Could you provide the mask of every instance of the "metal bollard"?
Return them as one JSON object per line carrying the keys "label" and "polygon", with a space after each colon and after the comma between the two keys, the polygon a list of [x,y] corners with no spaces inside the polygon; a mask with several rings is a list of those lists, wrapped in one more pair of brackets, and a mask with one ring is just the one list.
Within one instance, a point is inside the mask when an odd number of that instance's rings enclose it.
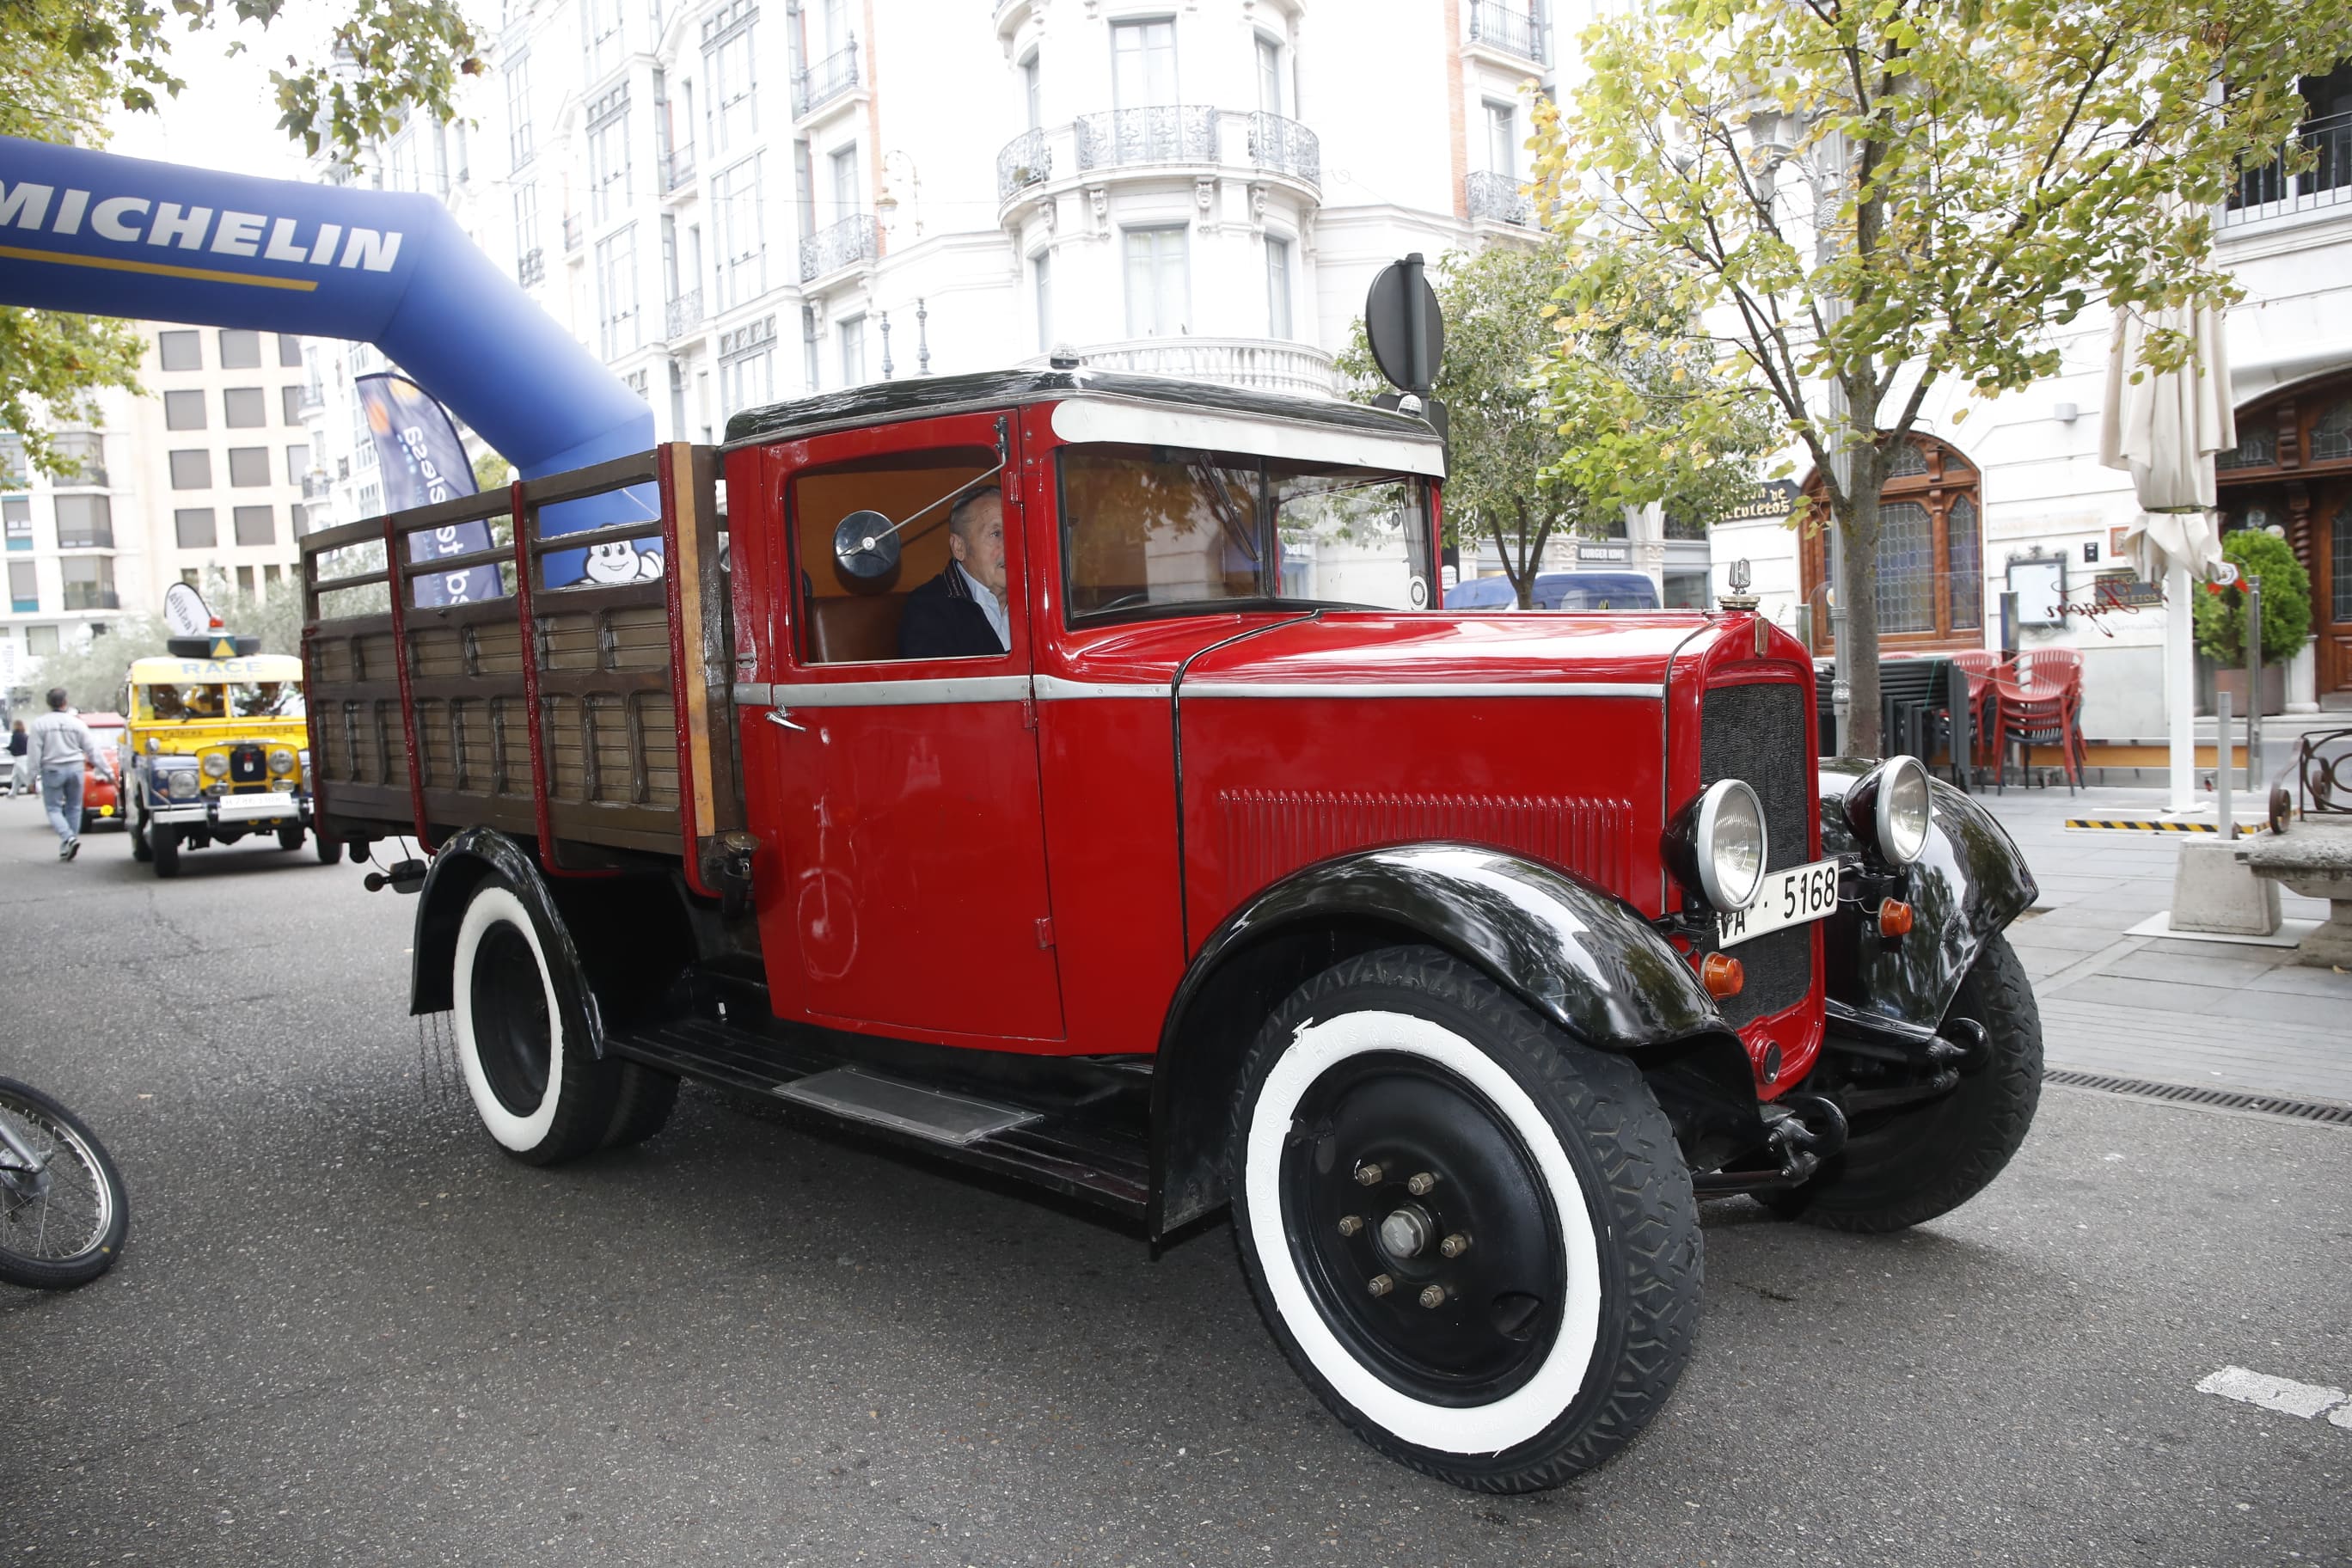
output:
{"label": "metal bollard", "polygon": [[2261,631],[2261,578],[2251,574],[2244,578],[2246,668],[2249,691],[2246,722],[2247,788],[2258,794],[2263,783],[2263,743],[2261,727],[2263,705]]}
{"label": "metal bollard", "polygon": [[2233,782],[2231,723],[2231,698],[2226,691],[2216,691],[2216,712],[2217,762],[2216,784],[2218,816],[2224,839],[2235,839],[2235,830],[2232,798]]}

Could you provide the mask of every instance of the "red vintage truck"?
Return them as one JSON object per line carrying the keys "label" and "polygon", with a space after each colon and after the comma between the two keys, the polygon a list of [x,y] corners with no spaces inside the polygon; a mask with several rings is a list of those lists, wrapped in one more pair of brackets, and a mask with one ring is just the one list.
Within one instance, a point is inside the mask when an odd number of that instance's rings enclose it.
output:
{"label": "red vintage truck", "polygon": [[[1817,764],[1810,660],[1752,609],[1600,615],[1444,612],[1436,605],[1443,444],[1408,414],[1063,367],[879,384],[736,416],[721,448],[682,446],[305,538],[311,777],[320,822],[359,860],[407,840],[423,849],[373,879],[417,895],[412,1010],[451,1014],[460,1062],[485,1128],[514,1157],[544,1163],[641,1140],[662,1127],[681,1077],[770,1094],[795,1111],[1108,1206],[1156,1241],[1229,1207],[1244,1274],[1282,1349],[1329,1408],[1383,1453],[1461,1486],[1502,1490],[1551,1486],[1612,1456],[1655,1415],[1690,1353],[1702,1279],[1698,1199],[1748,1192],[1787,1217],[1866,1232],[1907,1226],[1962,1204],[2000,1171],[2033,1117],[2042,1055],[2032,994],[2000,932],[2034,898],[2031,873],[1996,823],[1915,760]],[[426,608],[418,576],[490,565],[505,596]],[[559,543],[639,563],[555,587],[538,564]],[[412,565],[415,535],[488,520],[491,547]],[[603,497],[612,521],[542,538],[541,509]],[[981,648],[923,647],[949,596]]]}

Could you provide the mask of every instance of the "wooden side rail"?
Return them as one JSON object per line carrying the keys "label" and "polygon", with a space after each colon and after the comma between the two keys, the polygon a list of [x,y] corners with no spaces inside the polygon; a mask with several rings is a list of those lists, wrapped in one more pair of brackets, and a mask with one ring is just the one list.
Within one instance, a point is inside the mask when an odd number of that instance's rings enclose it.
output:
{"label": "wooden side rail", "polygon": [[[412,834],[428,847],[455,827],[480,824],[533,839],[551,875],[602,874],[613,866],[612,849],[680,856],[691,888],[716,896],[701,871],[718,837],[742,826],[731,704],[732,635],[716,501],[717,464],[713,449],[679,443],[610,462],[317,532],[300,541],[313,784],[320,816],[354,833]],[[539,565],[547,552],[659,538],[665,567],[659,579],[548,587]],[[541,527],[543,509],[650,483],[659,499],[659,515],[549,535]],[[499,574],[500,597],[441,605],[421,604],[420,578],[485,568]],[[491,524],[492,545],[415,561],[418,534],[463,523]]]}

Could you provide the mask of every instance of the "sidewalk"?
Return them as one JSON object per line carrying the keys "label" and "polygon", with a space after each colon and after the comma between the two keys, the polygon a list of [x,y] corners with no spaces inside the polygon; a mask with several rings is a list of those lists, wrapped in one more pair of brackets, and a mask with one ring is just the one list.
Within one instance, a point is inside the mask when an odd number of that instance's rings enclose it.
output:
{"label": "sidewalk", "polygon": [[[2072,795],[2063,789],[2021,790],[1977,796],[2016,838],[2041,886],[2041,900],[2007,932],[2036,985],[2049,1067],[2153,1080],[2352,1103],[2352,974],[2300,966],[2291,947],[2132,936],[2128,930],[2168,907],[2179,844],[2152,835],[2066,830],[2066,819],[2140,819],[2157,816],[2166,801],[2160,789],[2091,788]],[[2287,918],[2325,919],[2326,904],[2284,892],[2283,910]]]}

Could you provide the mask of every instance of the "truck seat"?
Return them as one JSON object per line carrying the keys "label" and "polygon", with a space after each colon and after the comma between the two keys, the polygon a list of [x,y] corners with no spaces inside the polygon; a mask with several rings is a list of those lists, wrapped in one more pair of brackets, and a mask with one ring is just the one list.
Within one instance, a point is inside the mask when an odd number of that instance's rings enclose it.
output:
{"label": "truck seat", "polygon": [[898,659],[898,629],[907,593],[901,591],[878,594],[816,597],[809,600],[811,658],[817,663],[882,661]]}

